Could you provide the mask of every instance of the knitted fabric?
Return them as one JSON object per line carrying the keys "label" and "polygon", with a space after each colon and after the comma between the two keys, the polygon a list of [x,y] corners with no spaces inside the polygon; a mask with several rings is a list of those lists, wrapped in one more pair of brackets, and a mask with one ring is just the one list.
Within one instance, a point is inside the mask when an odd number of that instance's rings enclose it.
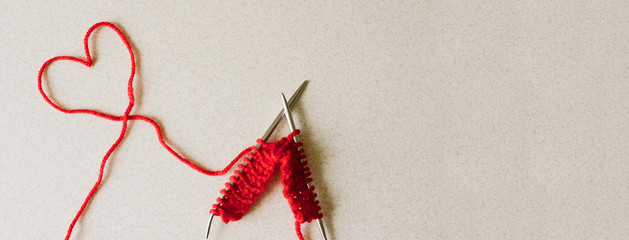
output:
{"label": "knitted fabric", "polygon": [[253,151],[247,151],[245,161],[247,165],[242,164],[238,165],[239,170],[234,171],[234,175],[229,178],[231,182],[225,183],[226,189],[220,190],[224,197],[217,199],[217,204],[213,205],[210,213],[220,216],[223,222],[235,221],[241,219],[265,188],[273,173],[279,168],[282,174],[283,193],[289,204],[296,220],[295,225],[298,238],[303,239],[300,229],[300,224],[322,218],[321,208],[314,192],[315,186],[307,186],[312,180],[311,175],[301,142],[295,142],[290,139],[300,133],[298,129],[275,143],[267,143],[261,140],[256,140],[261,147]]}

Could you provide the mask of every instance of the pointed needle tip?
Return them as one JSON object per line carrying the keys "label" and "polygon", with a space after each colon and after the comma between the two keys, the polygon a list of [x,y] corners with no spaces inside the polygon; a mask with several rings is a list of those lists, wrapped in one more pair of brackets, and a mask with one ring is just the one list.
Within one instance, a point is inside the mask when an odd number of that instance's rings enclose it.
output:
{"label": "pointed needle tip", "polygon": [[206,231],[206,240],[209,239],[209,235],[210,231],[213,218],[214,218],[214,214],[211,214],[211,215],[209,219]]}
{"label": "pointed needle tip", "polygon": [[286,99],[283,93],[282,92],[282,96],[284,111],[284,116],[285,116],[289,126],[290,132],[295,131],[295,128],[292,116],[287,101],[286,103]]}
{"label": "pointed needle tip", "polygon": [[298,89],[299,92],[303,91],[306,86],[309,82],[309,80],[305,80],[305,82],[304,80]]}
{"label": "pointed needle tip", "polygon": [[285,97],[284,93],[283,92],[281,93],[283,104],[284,112],[285,116],[290,116],[290,107],[289,109],[288,104]]}

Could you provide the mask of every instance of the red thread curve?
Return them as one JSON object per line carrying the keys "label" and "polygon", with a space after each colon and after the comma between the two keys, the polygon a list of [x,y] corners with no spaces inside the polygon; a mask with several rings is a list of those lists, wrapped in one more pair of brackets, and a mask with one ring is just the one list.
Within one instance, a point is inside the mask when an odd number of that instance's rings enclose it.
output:
{"label": "red thread curve", "polygon": [[[118,137],[108,150],[102,159],[97,180],[91,189],[71,223],[68,229],[65,239],[69,239],[76,223],[95,194],[98,190],[102,182],[104,169],[109,158],[122,141],[126,133],[129,120],[138,120],[146,122],[152,125],[155,129],[160,144],[170,153],[182,162],[199,172],[208,175],[221,175],[226,173],[247,151],[243,151],[239,156],[234,159],[223,169],[219,171],[208,170],[183,157],[169,146],[165,141],[160,126],[152,119],[148,117],[140,115],[129,115],[135,103],[133,87],[133,82],[136,71],[136,66],[134,53],[132,47],[123,33],[114,24],[107,22],[99,22],[89,28],[84,38],[84,49],[86,58],[82,59],[70,56],[60,56],[54,57],[44,62],[38,73],[38,90],[46,102],[54,108],[64,113],[71,114],[80,113],[87,114],[113,121],[119,121],[123,123]],[[130,55],[131,71],[127,85],[127,90],[129,102],[123,114],[119,116],[107,114],[93,109],[66,109],[56,104],[47,96],[42,87],[42,77],[49,65],[57,61],[67,61],[76,62],[88,67],[92,67],[92,59],[88,45],[90,36],[98,27],[108,27],[115,31],[126,47]]]}

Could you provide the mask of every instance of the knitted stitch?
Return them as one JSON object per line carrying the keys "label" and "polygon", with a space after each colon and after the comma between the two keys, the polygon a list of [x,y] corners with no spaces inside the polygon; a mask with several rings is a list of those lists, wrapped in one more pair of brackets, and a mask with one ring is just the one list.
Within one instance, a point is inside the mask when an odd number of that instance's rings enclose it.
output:
{"label": "knitted stitch", "polygon": [[311,175],[301,143],[290,140],[301,131],[297,130],[275,143],[267,143],[261,140],[256,140],[261,147],[252,151],[247,151],[245,161],[247,165],[239,164],[238,168],[230,178],[230,182],[225,184],[226,188],[220,191],[225,197],[217,199],[217,204],[213,205],[210,213],[220,216],[224,223],[241,219],[265,188],[274,171],[279,168],[282,174],[283,193],[289,204],[296,220],[295,225],[299,239],[303,239],[300,229],[300,224],[316,219],[322,218],[320,211],[319,201],[315,201],[317,195],[314,192],[315,186],[308,187],[308,183],[312,182]]}

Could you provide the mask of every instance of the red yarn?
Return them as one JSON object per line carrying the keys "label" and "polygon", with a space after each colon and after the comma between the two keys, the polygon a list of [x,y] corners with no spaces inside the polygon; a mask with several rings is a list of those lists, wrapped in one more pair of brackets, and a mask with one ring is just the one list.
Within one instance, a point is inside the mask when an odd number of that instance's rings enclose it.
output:
{"label": "red yarn", "polygon": [[[207,175],[221,175],[226,173],[244,154],[244,152],[234,159],[223,169],[219,171],[214,171],[205,169],[185,158],[172,149],[165,141],[160,126],[152,119],[148,117],[140,115],[129,115],[135,103],[133,88],[133,81],[136,69],[134,53],[130,44],[122,32],[114,25],[108,22],[101,22],[92,26],[87,32],[84,38],[84,49],[86,58],[82,59],[70,56],[60,56],[54,57],[45,62],[40,69],[38,75],[38,88],[40,93],[44,100],[54,108],[62,112],[69,114],[81,113],[93,115],[99,117],[113,121],[118,121],[122,122],[120,134],[114,143],[108,150],[102,159],[97,180],[90,191],[74,218],[69,227],[65,239],[68,240],[78,219],[82,214],[89,203],[93,196],[98,190],[101,184],[106,163],[113,152],[119,145],[125,136],[129,120],[138,120],[147,122],[154,127],[159,141],[161,145],[179,160],[197,171]],[[42,87],[42,77],[48,66],[56,61],[70,61],[80,63],[88,67],[92,67],[92,58],[90,54],[88,42],[89,38],[93,31],[100,27],[107,27],[113,29],[118,35],[126,47],[130,55],[131,71],[127,85],[128,100],[129,99],[127,107],[123,114],[119,116],[107,114],[91,109],[66,109],[56,104],[47,96]]]}
{"label": "red yarn", "polygon": [[245,150],[247,157],[245,161],[247,165],[239,164],[240,171],[234,171],[234,175],[229,179],[234,184],[226,183],[226,189],[220,190],[225,198],[217,198],[217,204],[213,205],[210,213],[220,216],[225,223],[238,220],[249,210],[250,205],[254,203],[265,188],[274,171],[279,167],[282,173],[283,194],[288,201],[296,220],[295,225],[299,239],[303,239],[300,229],[300,224],[316,219],[322,218],[320,211],[319,201],[313,201],[317,196],[314,192],[314,186],[307,187],[312,180],[303,149],[301,149],[302,143],[291,141],[292,137],[300,133],[298,129],[284,138],[274,143],[266,143],[261,140],[256,141],[260,144],[260,149]]}

